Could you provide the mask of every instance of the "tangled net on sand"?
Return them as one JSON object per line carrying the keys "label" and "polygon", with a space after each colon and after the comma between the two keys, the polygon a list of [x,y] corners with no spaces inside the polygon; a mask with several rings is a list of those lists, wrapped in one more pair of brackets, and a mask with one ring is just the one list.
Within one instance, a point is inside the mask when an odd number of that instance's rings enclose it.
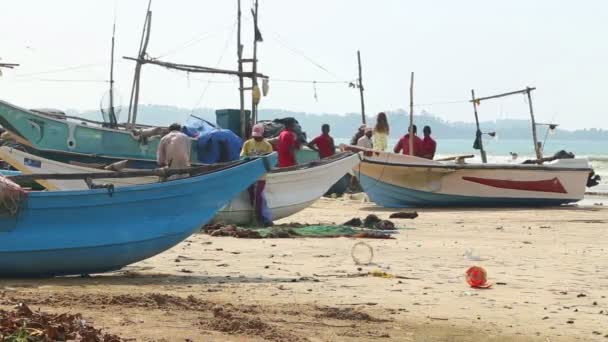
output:
{"label": "tangled net on sand", "polygon": [[22,201],[26,199],[27,193],[17,184],[13,182],[6,177],[0,176],[0,212],[5,211],[11,215],[15,215],[19,208]]}
{"label": "tangled net on sand", "polygon": [[96,329],[84,320],[80,314],[49,314],[38,311],[34,312],[26,305],[22,303],[16,306],[14,310],[10,311],[0,310],[0,341],[66,341],[117,342],[124,341],[119,336],[102,333],[100,329]]}

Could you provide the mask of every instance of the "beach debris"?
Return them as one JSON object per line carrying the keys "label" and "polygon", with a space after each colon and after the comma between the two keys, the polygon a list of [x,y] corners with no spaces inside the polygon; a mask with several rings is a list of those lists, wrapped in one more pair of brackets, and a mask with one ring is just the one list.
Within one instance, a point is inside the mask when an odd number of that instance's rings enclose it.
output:
{"label": "beach debris", "polygon": [[364,242],[356,242],[351,249],[351,256],[356,265],[369,265],[373,261],[374,253],[373,248],[368,244]]}
{"label": "beach debris", "polygon": [[87,341],[96,341],[113,342],[124,341],[119,336],[110,334],[102,333],[101,329],[97,329],[88,322],[84,320],[81,314],[51,314],[38,311],[33,311],[24,303],[20,303],[11,311],[0,310],[0,338],[4,341],[64,341],[68,340]]}
{"label": "beach debris", "polygon": [[397,212],[390,215],[389,218],[394,219],[414,219],[418,217],[419,216],[417,212],[415,211],[411,211],[413,212]]}
{"label": "beach debris", "polygon": [[373,214],[370,214],[364,219],[363,224],[364,226],[369,228],[374,227],[375,224],[380,222],[381,220],[378,216]]}
{"label": "beach debris", "polygon": [[474,261],[481,261],[483,260],[478,253],[477,255],[473,249],[467,249],[464,254],[464,256],[467,260]]}
{"label": "beach debris", "polygon": [[466,278],[467,282],[472,288],[476,288],[485,289],[489,288],[493,285],[487,282],[487,274],[484,268],[477,266],[471,266],[466,272]]}
{"label": "beach debris", "polygon": [[578,298],[586,297],[588,295],[581,293],[577,295],[577,299]]}
{"label": "beach debris", "polygon": [[350,308],[324,307],[316,307],[319,313],[314,316],[321,318],[328,318],[340,320],[362,321],[375,322],[386,322],[386,320],[373,317],[366,313]]}
{"label": "beach debris", "polygon": [[395,226],[393,222],[388,220],[381,220],[377,215],[371,214],[366,217],[366,218],[362,220],[357,217],[351,219],[343,224],[343,226],[362,227],[370,229],[381,230],[396,230]]}
{"label": "beach debris", "polygon": [[355,217],[344,223],[342,224],[346,226],[361,227],[363,224],[362,220],[359,218]]}
{"label": "beach debris", "polygon": [[375,270],[367,273],[370,275],[370,276],[382,278],[389,279],[395,278],[396,277],[392,274],[379,270]]}

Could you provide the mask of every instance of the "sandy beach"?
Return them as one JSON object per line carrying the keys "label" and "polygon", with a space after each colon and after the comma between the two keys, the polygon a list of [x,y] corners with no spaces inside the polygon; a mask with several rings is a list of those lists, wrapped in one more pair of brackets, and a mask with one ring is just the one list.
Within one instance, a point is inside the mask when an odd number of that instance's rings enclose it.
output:
{"label": "sandy beach", "polygon": [[[139,341],[357,341],[380,340],[419,341],[608,341],[608,254],[605,242],[608,237],[608,208],[590,205],[542,209],[422,209],[417,218],[393,220],[401,229],[394,240],[340,238],[242,239],[197,234],[165,253],[115,272],[87,277],[68,277],[51,279],[1,280],[1,304],[5,310],[22,301],[32,308],[54,313],[77,312],[106,332]],[[323,198],[306,210],[279,223],[342,223],[353,217],[364,217],[371,213],[386,218],[396,210],[381,208],[370,203],[348,198],[329,199]],[[490,289],[473,289],[465,282],[464,273],[472,265],[484,266],[493,285]],[[370,265],[356,265],[351,255],[352,246],[361,240],[372,247],[374,255]],[[368,274],[377,271],[389,276],[379,277]]]}

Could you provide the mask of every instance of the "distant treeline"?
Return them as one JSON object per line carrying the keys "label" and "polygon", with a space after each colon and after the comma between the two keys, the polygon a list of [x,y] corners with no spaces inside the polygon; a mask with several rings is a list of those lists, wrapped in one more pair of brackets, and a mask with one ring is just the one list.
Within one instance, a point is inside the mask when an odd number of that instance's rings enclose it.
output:
{"label": "distant treeline", "polygon": [[[295,117],[309,136],[314,135],[320,132],[320,126],[324,123],[331,125],[332,135],[337,138],[350,138],[361,123],[361,114],[351,113],[343,115],[323,113],[319,114],[313,113],[296,112],[278,109],[261,109],[259,115],[260,119],[267,120],[284,117]],[[155,105],[143,105],[139,107],[138,122],[153,125],[168,125],[173,122],[183,122],[192,114],[215,123],[214,109],[202,108],[192,111],[179,107]],[[415,115],[415,122],[421,132],[423,126],[428,125],[432,127],[434,136],[446,139],[473,139],[475,134],[475,124],[471,122],[449,122],[427,113],[421,115]],[[513,119],[502,119],[494,121],[487,121],[481,122],[482,132],[497,132],[501,139],[528,139],[532,133],[529,120]],[[557,139],[586,140],[608,140],[608,130],[594,128],[570,131],[557,128],[553,138]],[[407,112],[403,110],[386,112],[391,129],[391,136],[395,137],[404,134],[407,130],[409,117]],[[68,111],[72,115],[76,115],[101,121],[101,114],[97,111],[88,111],[84,112]],[[122,110],[119,121],[126,121],[126,109]],[[539,134],[544,136],[547,127],[539,126]],[[376,117],[367,117],[367,123],[373,125]]]}

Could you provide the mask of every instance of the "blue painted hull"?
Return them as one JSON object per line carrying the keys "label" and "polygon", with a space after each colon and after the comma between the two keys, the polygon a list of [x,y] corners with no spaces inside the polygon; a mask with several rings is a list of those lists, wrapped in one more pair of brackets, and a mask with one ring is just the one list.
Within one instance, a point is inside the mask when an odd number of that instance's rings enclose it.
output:
{"label": "blue painted hull", "polygon": [[0,276],[47,276],[92,273],[113,270],[158,254],[183,240],[211,219],[219,210],[267,171],[262,157],[241,164],[200,176],[160,183],[117,188],[112,194],[105,189],[30,193],[16,216],[0,216]]}
{"label": "blue painted hull", "polygon": [[575,199],[521,198],[495,197],[483,197],[439,194],[400,187],[369,177],[359,173],[357,176],[363,189],[368,195],[370,200],[381,206],[389,208],[422,207],[519,207],[542,206],[552,206],[579,201]]}

